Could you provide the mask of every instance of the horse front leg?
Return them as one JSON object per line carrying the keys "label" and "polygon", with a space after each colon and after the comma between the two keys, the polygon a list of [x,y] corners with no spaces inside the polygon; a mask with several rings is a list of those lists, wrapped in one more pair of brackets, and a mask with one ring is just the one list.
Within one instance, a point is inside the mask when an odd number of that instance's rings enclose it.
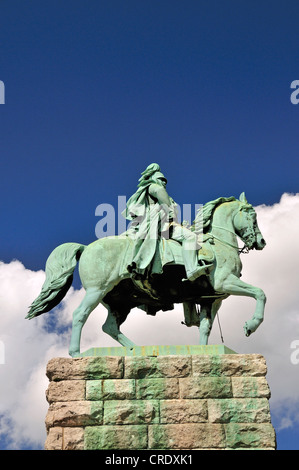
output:
{"label": "horse front leg", "polygon": [[254,332],[263,321],[264,317],[264,312],[266,301],[266,296],[262,289],[251,285],[244,282],[234,275],[230,275],[223,283],[221,287],[221,290],[226,293],[231,295],[246,296],[254,298],[256,301],[256,308],[253,316],[250,320],[245,323],[244,328],[245,335],[248,336]]}

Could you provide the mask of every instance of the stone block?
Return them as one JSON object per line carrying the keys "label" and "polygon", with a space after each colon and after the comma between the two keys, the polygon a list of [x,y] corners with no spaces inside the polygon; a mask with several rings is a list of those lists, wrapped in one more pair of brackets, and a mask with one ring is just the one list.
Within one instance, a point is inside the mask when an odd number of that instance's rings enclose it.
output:
{"label": "stone block", "polygon": [[211,448],[221,449],[225,449],[225,433],[224,426],[220,424],[200,423],[190,423],[186,424],[177,424],[155,425],[149,426],[148,430],[149,434],[149,449],[165,449],[169,450],[184,449],[213,449]]}
{"label": "stone block", "polygon": [[232,387],[231,378],[224,376],[218,377],[214,377],[202,376],[198,375],[179,379],[180,391],[180,397],[183,398],[227,398],[233,396],[232,391]]}
{"label": "stone block", "polygon": [[237,398],[246,398],[244,397],[253,398],[260,398],[262,397],[270,399],[270,390],[267,381],[265,377],[232,377],[232,384],[233,396]]}
{"label": "stone block", "polygon": [[63,431],[63,450],[84,450],[84,429],[81,427],[65,427]]}
{"label": "stone block", "polygon": [[264,398],[236,398],[234,399],[212,399],[208,400],[209,421],[213,423],[227,423],[231,422],[248,423],[263,423],[270,422],[270,413],[268,400]]}
{"label": "stone block", "polygon": [[139,379],[144,378],[158,378],[167,377],[171,378],[187,376],[191,374],[191,356],[167,356],[145,357],[124,357],[124,378],[131,378]]}
{"label": "stone block", "polygon": [[158,399],[175,398],[179,398],[179,378],[147,378],[145,379],[140,379],[136,380],[136,399]]}
{"label": "stone block", "polygon": [[83,380],[107,378],[121,378],[123,375],[123,357],[110,356],[108,357],[87,357],[71,359],[72,358],[55,358],[49,361],[47,365],[47,369],[46,374],[50,381],[73,380]]}
{"label": "stone block", "polygon": [[104,402],[104,419],[103,424],[144,424],[159,423],[159,402],[156,400],[112,400]]}
{"label": "stone block", "polygon": [[46,427],[61,426],[68,427],[72,426],[76,427],[81,426],[85,426],[93,424],[95,425],[102,424],[103,416],[103,401],[97,401],[93,402],[89,401],[78,401],[72,402],[57,402],[50,404],[46,419]]}
{"label": "stone block", "polygon": [[61,427],[53,427],[48,430],[46,441],[45,444],[45,450],[62,450],[63,436],[63,428]]}
{"label": "stone block", "polygon": [[100,380],[90,380],[86,381],[86,400],[113,400],[130,399],[134,399],[136,394],[135,389],[135,379],[104,379]]}
{"label": "stone block", "polygon": [[85,399],[85,380],[64,380],[59,382],[50,382],[50,383],[46,392],[46,398],[49,403],[60,401],[79,401]]}
{"label": "stone block", "polygon": [[275,432],[273,426],[269,423],[230,423],[225,425],[226,440],[226,444],[227,448],[235,449],[239,448],[256,449],[269,449],[274,450],[276,447],[276,439]]}
{"label": "stone block", "polygon": [[102,426],[88,426],[85,428],[84,441],[84,446],[85,450],[111,450],[115,449],[119,450],[128,449],[130,450],[147,449],[147,425],[120,425],[108,426],[104,425]]}
{"label": "stone block", "polygon": [[122,378],[123,376],[124,365],[124,361],[122,357],[112,356],[107,356],[105,357],[90,357],[87,366],[87,377],[86,375],[87,380],[106,378],[110,379],[115,378]]}
{"label": "stone block", "polygon": [[160,424],[198,423],[207,422],[208,420],[208,408],[206,400],[190,399],[174,399],[170,400],[160,400]]}
{"label": "stone block", "polygon": [[266,363],[264,357],[258,354],[238,355],[240,354],[226,354],[215,356],[204,355],[192,356],[192,365],[193,375],[223,376],[265,376],[267,372]]}

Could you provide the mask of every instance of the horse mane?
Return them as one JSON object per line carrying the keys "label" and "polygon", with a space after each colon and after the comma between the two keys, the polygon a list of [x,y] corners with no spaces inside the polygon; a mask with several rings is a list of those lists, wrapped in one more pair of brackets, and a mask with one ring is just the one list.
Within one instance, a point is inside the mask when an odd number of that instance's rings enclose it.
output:
{"label": "horse mane", "polygon": [[217,207],[223,203],[228,202],[234,201],[238,200],[232,196],[230,197],[220,197],[203,205],[199,208],[195,219],[192,226],[193,231],[197,233],[202,232],[207,232],[209,227],[210,226],[214,211]]}

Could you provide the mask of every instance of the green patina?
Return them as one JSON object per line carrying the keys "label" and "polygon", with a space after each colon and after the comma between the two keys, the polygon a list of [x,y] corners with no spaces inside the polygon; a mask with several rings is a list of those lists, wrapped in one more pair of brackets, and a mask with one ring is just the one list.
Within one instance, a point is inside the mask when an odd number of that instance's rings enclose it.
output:
{"label": "green patina", "polygon": [[212,355],[209,362],[210,366],[210,376],[214,376],[221,377],[222,373],[222,359],[220,355]]}
{"label": "green patina", "polygon": [[177,355],[197,355],[206,354],[210,355],[227,354],[237,354],[225,345],[216,345],[165,345],[143,346],[135,346],[131,348],[117,347],[91,348],[80,354],[80,357],[109,356],[154,356]]}
{"label": "green patina", "polygon": [[88,419],[85,425],[102,425],[103,423],[103,412],[104,402],[102,401],[91,401],[90,404],[90,410]]}
{"label": "green patina", "polygon": [[248,398],[238,399],[236,398],[232,400],[224,398],[213,400],[219,410],[218,413],[219,417],[216,422],[225,423],[235,422],[242,423],[257,423],[268,422],[270,421],[269,414],[269,409],[268,400],[263,398]]}
{"label": "green patina", "polygon": [[147,425],[113,426],[104,426],[86,426],[84,434],[84,450],[111,450],[115,449],[119,450],[126,449],[135,450],[147,448]]}
{"label": "green patina", "polygon": [[119,361],[119,367],[117,371],[111,370],[111,366],[110,361],[111,363],[109,356],[105,356],[103,357],[92,357],[88,358],[88,361],[86,367],[86,377],[89,381],[89,379],[96,379],[109,378],[117,376],[118,377],[122,376],[123,372],[123,365],[122,361]]}
{"label": "green patina", "polygon": [[272,436],[273,443],[275,440],[274,433],[273,429],[269,428],[265,424],[263,427],[263,431],[258,425],[252,424],[247,424],[233,423],[233,422],[225,426],[226,438],[226,444],[227,448],[238,449],[236,448],[256,449],[261,448],[266,449],[263,445],[263,439],[265,432],[269,432]]}
{"label": "green patina", "polygon": [[[269,405],[268,400],[265,396],[265,380],[261,377],[240,376],[240,371],[251,371],[253,359],[247,357],[230,356],[210,354],[182,357],[178,354],[174,358],[169,356],[140,356],[124,358],[96,356],[72,360],[73,366],[73,377],[77,377],[76,373],[85,378],[85,399],[88,405],[80,405],[76,425],[83,428],[84,449],[88,450],[187,449],[207,448],[228,449],[254,449],[275,448],[275,432],[271,424]],[[63,370],[63,364],[60,360],[59,367]],[[242,396],[233,396],[233,391]]]}
{"label": "green patina", "polygon": [[242,388],[243,396],[245,396],[249,398],[254,398],[259,396],[260,394],[259,384],[257,378],[255,377],[242,377]]}
{"label": "green patina", "polygon": [[103,387],[103,380],[87,380],[86,383],[86,400],[90,400],[92,401],[97,400],[101,400],[104,398]]}
{"label": "green patina", "polygon": [[[244,192],[238,197],[220,197],[203,205],[191,226],[179,223],[176,214],[176,204],[166,191],[166,180],[157,163],[152,163],[142,172],[137,190],[128,201],[124,216],[132,222],[127,231],[120,235],[101,238],[86,246],[79,243],[64,243],[54,249],[46,261],[46,278],[39,295],[32,303],[26,318],[30,319],[50,311],[60,303],[70,288],[73,280],[73,274],[77,264],[82,285],[87,293],[74,312],[69,353],[72,357],[80,357],[80,346],[82,329],[91,312],[101,303],[108,309],[108,316],[101,329],[129,351],[136,345],[120,331],[120,327],[130,311],[136,307],[154,316],[158,311],[173,310],[175,304],[183,304],[186,326],[199,327],[199,345],[207,345],[213,323],[222,301],[231,295],[253,297],[257,303],[254,314],[244,325],[245,336],[252,334],[263,321],[266,298],[264,292],[259,288],[246,283],[240,279],[242,267],[238,238],[245,244],[243,248],[262,250],[266,244],[258,227],[255,210],[248,202]],[[171,352],[168,354],[186,354],[187,345],[180,351]]]}
{"label": "green patina", "polygon": [[[232,398],[232,389],[231,380],[229,377],[221,376],[209,377],[198,377],[198,389],[197,394],[194,394],[194,398],[198,397],[207,398]],[[193,376],[193,380],[195,379]]]}
{"label": "green patina", "polygon": [[153,378],[149,379],[145,378],[146,379],[139,379],[137,382],[136,397],[140,399],[146,400],[151,399],[179,398],[179,386],[177,381],[177,387],[175,391],[171,388],[170,380],[172,381],[176,379],[160,378]]}
{"label": "green patina", "polygon": [[167,426],[163,426],[163,425],[159,426],[155,425],[157,426],[151,426],[151,438],[152,436],[151,442],[151,447],[152,449],[163,450],[171,448],[170,443],[171,440],[168,434],[167,430]]}
{"label": "green patina", "polygon": [[159,369],[159,365],[157,361],[157,357],[145,356],[147,357],[140,357],[136,358],[136,363],[134,360],[133,368],[131,364],[131,370],[135,378],[141,379],[139,378],[154,377],[161,377],[161,373]]}

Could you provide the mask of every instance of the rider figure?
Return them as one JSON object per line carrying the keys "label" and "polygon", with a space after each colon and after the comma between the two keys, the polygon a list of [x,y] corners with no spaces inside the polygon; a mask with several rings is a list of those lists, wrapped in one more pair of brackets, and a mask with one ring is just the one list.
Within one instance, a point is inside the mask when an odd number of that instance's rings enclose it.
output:
{"label": "rider figure", "polygon": [[149,268],[154,257],[159,239],[165,234],[169,233],[169,238],[177,241],[182,244],[183,259],[188,280],[193,281],[206,272],[207,266],[201,266],[198,262],[197,250],[201,248],[197,242],[197,235],[187,228],[181,225],[177,222],[176,211],[176,204],[172,198],[167,194],[166,187],[167,181],[158,164],[154,163],[147,167],[140,177],[137,192],[128,200],[126,208],[123,214],[128,219],[133,221],[132,227],[136,234],[136,238],[132,260],[128,267],[129,272],[131,272],[133,277],[141,279],[147,277]]}

